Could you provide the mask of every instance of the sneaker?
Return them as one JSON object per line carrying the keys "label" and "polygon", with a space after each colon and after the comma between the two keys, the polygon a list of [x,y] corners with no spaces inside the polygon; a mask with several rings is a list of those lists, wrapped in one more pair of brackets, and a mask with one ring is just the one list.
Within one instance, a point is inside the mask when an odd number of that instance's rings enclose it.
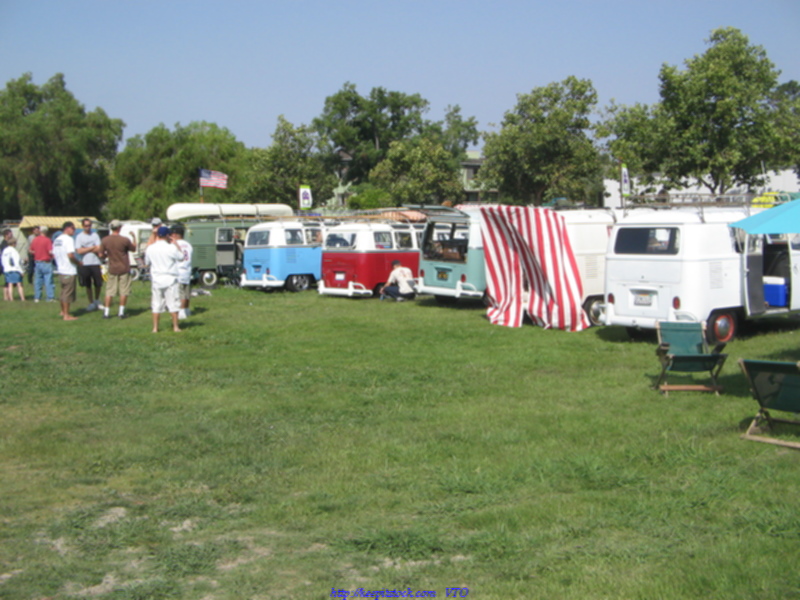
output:
{"label": "sneaker", "polygon": [[124,313],[117,316],[119,317],[117,318],[122,319],[127,319],[128,317],[128,315]]}
{"label": "sneaker", "polygon": [[85,311],[88,312],[92,312],[96,310],[97,308],[97,307],[94,302],[93,302],[86,307]]}
{"label": "sneaker", "polygon": [[34,303],[39,303],[40,301],[37,297],[35,300],[34,298]]}
{"label": "sneaker", "polygon": [[406,301],[406,299],[402,297],[399,297],[395,300],[398,302],[402,302]]}
{"label": "sneaker", "polygon": [[112,317],[109,315],[103,315],[103,319],[109,319]]}

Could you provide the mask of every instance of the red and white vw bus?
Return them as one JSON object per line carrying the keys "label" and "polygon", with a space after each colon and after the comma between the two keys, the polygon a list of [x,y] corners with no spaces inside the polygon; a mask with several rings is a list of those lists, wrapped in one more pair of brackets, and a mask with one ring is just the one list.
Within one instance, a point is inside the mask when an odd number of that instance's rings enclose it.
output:
{"label": "red and white vw bus", "polygon": [[417,277],[419,262],[419,243],[422,227],[409,224],[380,221],[355,221],[328,228],[325,237],[322,255],[322,277],[317,288],[320,294],[353,297],[377,295],[380,288],[385,282],[392,269],[392,262],[398,260]]}

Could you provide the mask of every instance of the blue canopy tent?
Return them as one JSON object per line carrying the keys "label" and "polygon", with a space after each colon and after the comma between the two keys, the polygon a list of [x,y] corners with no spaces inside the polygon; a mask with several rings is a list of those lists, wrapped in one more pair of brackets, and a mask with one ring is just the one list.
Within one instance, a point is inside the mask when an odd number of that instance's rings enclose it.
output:
{"label": "blue canopy tent", "polygon": [[739,228],[752,235],[761,234],[775,235],[780,234],[800,234],[800,198],[774,207],[755,214],[741,220],[729,224],[730,227]]}

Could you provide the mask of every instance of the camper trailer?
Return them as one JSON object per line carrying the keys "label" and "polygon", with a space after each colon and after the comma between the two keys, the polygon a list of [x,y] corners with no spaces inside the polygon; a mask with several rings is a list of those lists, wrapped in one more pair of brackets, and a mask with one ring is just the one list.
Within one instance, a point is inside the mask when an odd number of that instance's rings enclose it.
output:
{"label": "camper trailer", "polygon": [[421,227],[409,224],[380,221],[356,221],[332,227],[327,230],[322,255],[322,276],[318,288],[319,294],[353,297],[368,297],[377,294],[392,269],[392,262],[398,260],[417,277],[419,261],[419,235]]}
{"label": "camper trailer", "polygon": [[265,290],[283,288],[295,292],[307,290],[321,278],[323,226],[321,222],[293,219],[267,222],[252,226],[247,232],[244,245],[243,269],[240,279],[241,287],[253,287]]}
{"label": "camper trailer", "polygon": [[725,342],[734,339],[742,319],[787,313],[800,308],[800,236],[792,234],[772,235],[750,235],[729,225],[757,212],[757,208],[743,206],[723,208],[674,208],[666,210],[636,209],[617,223],[612,230],[606,261],[605,322],[610,325],[622,325],[634,331],[638,328],[655,329],[657,321],[681,321],[706,322],[710,341]]}
{"label": "camper trailer", "polygon": [[[439,301],[460,298],[481,298],[486,290],[485,259],[481,226],[481,215],[477,207],[470,207],[454,213],[431,214],[425,231],[420,268],[420,292],[434,294]],[[603,324],[603,291],[605,271],[605,257],[611,228],[615,221],[614,212],[604,209],[570,209],[556,211],[563,216],[582,283],[583,291],[582,305],[593,325]]]}

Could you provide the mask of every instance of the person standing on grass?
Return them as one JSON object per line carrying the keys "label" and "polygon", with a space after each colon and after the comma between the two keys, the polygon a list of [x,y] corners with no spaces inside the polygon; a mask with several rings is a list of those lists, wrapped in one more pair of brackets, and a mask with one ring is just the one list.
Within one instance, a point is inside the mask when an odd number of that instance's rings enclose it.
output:
{"label": "person standing on grass", "polygon": [[80,264],[76,256],[73,236],[75,231],[75,225],[69,220],[62,225],[62,233],[53,244],[53,253],[61,285],[61,317],[66,321],[72,321],[78,318],[69,314],[70,304],[76,300],[76,292],[77,266]]}
{"label": "person standing on grass", "polygon": [[41,231],[39,226],[35,226],[32,229],[32,233],[28,237],[28,261],[26,269],[28,278],[28,283],[33,285],[33,281],[35,266],[35,261],[33,252],[31,245],[35,238],[40,235]]}
{"label": "person standing on grass", "polygon": [[170,240],[169,227],[161,226],[156,233],[158,241],[147,247],[145,254],[145,262],[150,268],[152,290],[151,295],[151,305],[153,321],[153,334],[158,332],[160,313],[167,311],[171,314],[173,332],[179,332],[178,319],[178,312],[180,307],[178,277],[178,264],[184,260],[183,252],[177,244],[177,240]]}
{"label": "person standing on grass", "polygon": [[52,264],[53,256],[53,244],[51,240],[48,236],[48,228],[43,226],[38,234],[30,244],[30,248],[34,258],[34,302],[39,302],[44,285],[46,292],[46,297],[48,302],[54,301],[55,297],[55,289],[53,277],[53,268]]}
{"label": "person standing on grass", "polygon": [[110,222],[110,234],[101,241],[100,255],[108,260],[108,279],[106,291],[103,319],[109,319],[113,295],[119,295],[119,309],[118,316],[121,320],[126,318],[125,310],[127,299],[130,294],[132,278],[129,252],[135,252],[136,247],[132,240],[126,236],[120,235],[122,225],[120,221],[115,219]]}
{"label": "person standing on grass", "polygon": [[193,248],[189,242],[183,239],[184,231],[183,225],[178,224],[171,226],[171,236],[183,253],[184,259],[178,266],[178,277],[179,289],[180,309],[178,315],[179,320],[185,319],[191,314],[189,306],[191,295],[192,258]]}
{"label": "person standing on grass", "polygon": [[4,296],[4,300],[13,301],[13,295],[14,287],[16,286],[21,301],[25,300],[23,285],[23,273],[20,261],[20,256],[16,248],[16,240],[12,238],[4,249],[0,258],[5,276]]}
{"label": "person standing on grass", "polygon": [[100,239],[98,234],[92,231],[92,220],[83,218],[82,225],[82,230],[75,238],[76,253],[81,262],[78,267],[79,283],[81,287],[85,287],[87,292],[88,305],[85,311],[90,312],[98,309],[100,305],[100,295],[103,283],[101,261],[98,255],[100,251]]}
{"label": "person standing on grass", "polygon": [[392,269],[388,279],[380,291],[381,297],[387,295],[399,302],[409,299],[414,299],[415,295],[414,280],[412,271],[407,267],[403,267],[399,260],[392,261]]}

